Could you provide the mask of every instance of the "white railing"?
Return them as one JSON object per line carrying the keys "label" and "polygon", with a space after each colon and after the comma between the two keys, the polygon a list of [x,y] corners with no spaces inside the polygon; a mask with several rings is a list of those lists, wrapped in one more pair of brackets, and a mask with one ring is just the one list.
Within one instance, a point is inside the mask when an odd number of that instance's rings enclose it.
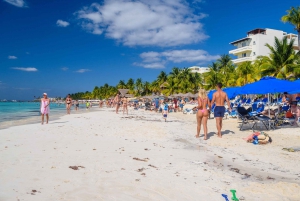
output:
{"label": "white railing", "polygon": [[244,57],[240,58],[232,60],[232,62],[236,64],[237,63],[243,62],[246,61],[252,61],[252,57]]}
{"label": "white railing", "polygon": [[229,51],[230,54],[234,54],[250,51],[252,51],[252,46],[246,46],[239,48]]}

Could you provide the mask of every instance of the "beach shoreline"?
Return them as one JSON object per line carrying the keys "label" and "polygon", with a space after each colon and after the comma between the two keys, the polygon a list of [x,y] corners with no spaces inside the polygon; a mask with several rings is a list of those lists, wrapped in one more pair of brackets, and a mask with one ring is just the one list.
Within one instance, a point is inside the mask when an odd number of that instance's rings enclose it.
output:
{"label": "beach shoreline", "polygon": [[[30,115],[30,116],[19,118],[4,120],[0,121],[0,130],[2,129],[6,129],[10,127],[17,126],[25,125],[30,124],[34,124],[40,122],[41,122],[41,115]],[[67,115],[66,110],[51,110],[49,116],[49,121],[54,121],[59,119],[63,116]],[[73,107],[70,114],[79,114],[87,112],[91,112],[98,111],[99,107],[94,106],[88,110],[87,110],[84,108],[83,107],[76,111]],[[45,119],[46,121],[46,116]]]}
{"label": "beach shoreline", "polygon": [[[48,125],[35,124],[16,126],[0,131],[0,151],[1,155],[0,164],[3,168],[0,171],[1,184],[0,189],[0,200],[130,200],[203,200],[209,198],[213,200],[225,200],[220,194],[226,194],[231,197],[230,189],[237,189],[237,197],[241,200],[290,200],[295,201],[300,199],[299,152],[288,152],[281,150],[285,146],[296,146],[300,139],[299,128],[285,128],[267,132],[273,139],[273,143],[266,145],[254,145],[243,140],[251,131],[238,131],[236,119],[224,121],[223,138],[219,139],[216,135],[215,119],[208,120],[209,140],[203,141],[203,130],[200,139],[195,138],[196,128],[196,120],[194,115],[184,115],[180,113],[170,113],[165,123],[161,114],[140,110],[130,110],[128,116],[121,113],[117,116],[112,108],[105,108],[100,111],[78,114],[64,115],[58,120],[51,121]],[[71,166],[77,166],[77,170],[68,167]]]}

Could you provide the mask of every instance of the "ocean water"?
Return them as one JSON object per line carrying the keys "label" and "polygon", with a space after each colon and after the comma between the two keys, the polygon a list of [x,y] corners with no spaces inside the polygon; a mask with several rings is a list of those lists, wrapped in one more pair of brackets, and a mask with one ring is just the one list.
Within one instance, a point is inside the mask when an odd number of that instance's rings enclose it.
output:
{"label": "ocean water", "polygon": [[[0,122],[19,120],[41,115],[40,112],[40,103],[38,102],[0,102]],[[50,115],[53,114],[65,113],[66,109],[65,104],[50,103]]]}

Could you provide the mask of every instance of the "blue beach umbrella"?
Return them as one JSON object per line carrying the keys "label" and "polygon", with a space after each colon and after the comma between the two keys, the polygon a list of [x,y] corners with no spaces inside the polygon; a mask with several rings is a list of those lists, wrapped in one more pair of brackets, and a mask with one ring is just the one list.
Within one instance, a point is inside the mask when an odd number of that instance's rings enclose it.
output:
{"label": "blue beach umbrella", "polygon": [[287,92],[291,91],[295,91],[300,89],[300,82],[292,82],[290,81],[277,79],[273,77],[263,77],[258,81],[253,83],[247,84],[244,86],[240,88],[240,94],[259,94],[278,93]]}
{"label": "blue beach umbrella", "polygon": [[[224,88],[223,91],[227,93],[229,99],[233,99],[234,98],[241,93],[240,92],[241,87],[227,87],[229,88]],[[211,90],[208,94],[209,99],[211,100],[213,96],[213,93],[217,91],[215,90]]]}
{"label": "blue beach umbrella", "polygon": [[[300,87],[298,90],[290,91],[288,91],[289,94],[293,94],[300,93]],[[297,84],[300,83],[300,79],[296,80],[293,82]]]}
{"label": "blue beach umbrella", "polygon": [[212,100],[213,94],[213,93],[217,91],[215,90],[211,90],[210,92],[209,90],[208,97],[211,101]]}

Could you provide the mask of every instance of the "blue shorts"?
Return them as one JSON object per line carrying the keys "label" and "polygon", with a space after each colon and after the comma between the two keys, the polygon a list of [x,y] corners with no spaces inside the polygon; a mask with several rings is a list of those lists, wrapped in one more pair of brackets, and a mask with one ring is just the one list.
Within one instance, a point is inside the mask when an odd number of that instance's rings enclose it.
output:
{"label": "blue shorts", "polygon": [[167,118],[167,114],[164,114],[163,117],[166,118]]}
{"label": "blue shorts", "polygon": [[214,117],[224,117],[225,111],[225,107],[223,106],[216,106],[214,109]]}

